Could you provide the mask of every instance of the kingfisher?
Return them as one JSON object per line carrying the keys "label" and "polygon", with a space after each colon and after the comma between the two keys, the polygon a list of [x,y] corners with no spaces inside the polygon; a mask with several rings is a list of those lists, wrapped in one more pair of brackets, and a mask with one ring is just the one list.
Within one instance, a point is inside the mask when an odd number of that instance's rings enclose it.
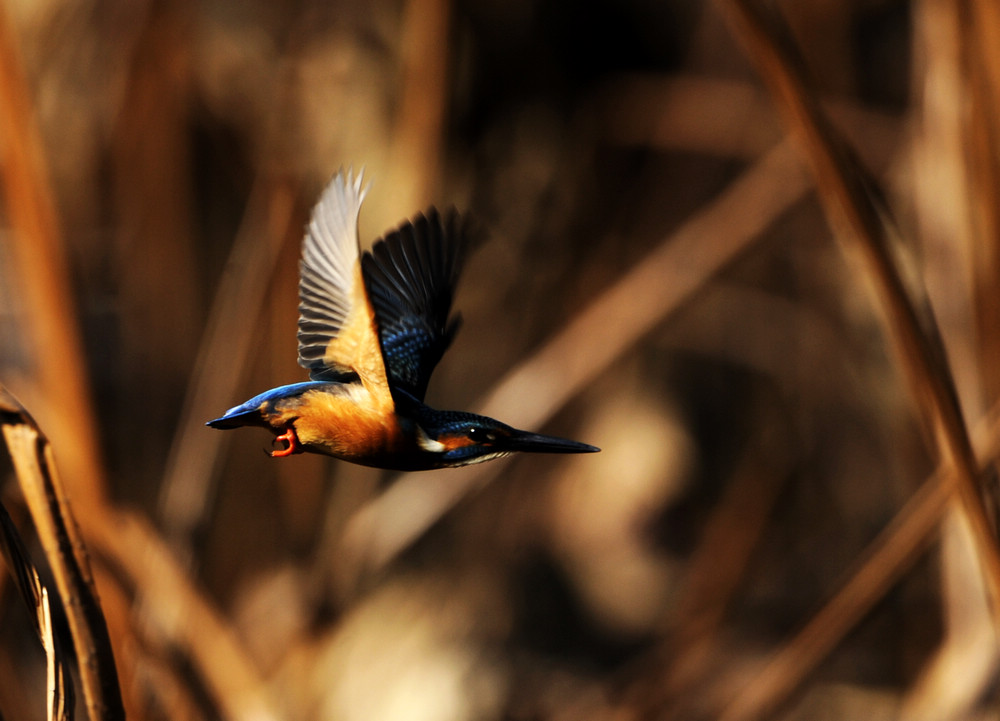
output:
{"label": "kingfisher", "polygon": [[361,465],[404,471],[466,466],[520,452],[555,453],[590,453],[600,449],[580,442],[519,430],[494,419],[468,412],[436,410],[423,403],[430,376],[457,332],[461,319],[450,312],[455,288],[474,235],[467,218],[451,209],[442,214],[432,207],[385,235],[362,254],[359,249],[358,216],[369,186],[362,186],[362,174],[341,170],[326,187],[312,212],[303,243],[299,284],[298,363],[309,372],[309,380],[267,390],[206,424],[218,430],[259,425],[275,433],[273,458],[308,452],[319,453]]}

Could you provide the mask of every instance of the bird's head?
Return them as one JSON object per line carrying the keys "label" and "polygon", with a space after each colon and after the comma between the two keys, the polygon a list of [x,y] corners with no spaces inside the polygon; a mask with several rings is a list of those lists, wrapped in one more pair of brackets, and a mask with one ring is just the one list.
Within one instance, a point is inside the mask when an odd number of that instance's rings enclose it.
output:
{"label": "bird's head", "polygon": [[590,445],[562,438],[537,434],[513,428],[494,419],[465,412],[449,411],[433,411],[418,422],[416,429],[418,445],[423,453],[432,455],[432,464],[437,467],[456,467],[480,463],[518,452],[549,453],[585,453],[596,452],[600,449]]}

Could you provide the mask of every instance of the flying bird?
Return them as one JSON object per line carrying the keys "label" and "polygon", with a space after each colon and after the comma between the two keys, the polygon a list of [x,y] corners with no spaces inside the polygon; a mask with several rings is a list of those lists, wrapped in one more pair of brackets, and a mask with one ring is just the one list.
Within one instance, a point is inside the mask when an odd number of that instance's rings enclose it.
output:
{"label": "flying bird", "polygon": [[473,236],[468,221],[453,209],[441,215],[433,208],[403,224],[360,254],[357,225],[366,190],[360,174],[340,171],[327,186],[313,210],[303,244],[299,284],[298,363],[309,371],[310,380],[270,389],[233,408],[206,425],[220,429],[259,425],[272,431],[283,446],[269,454],[278,458],[309,451],[368,466],[406,471],[465,466],[520,452],[585,453],[600,450],[587,444],[515,429],[494,419],[466,412],[436,410],[423,403],[430,376],[458,330],[459,319],[451,314],[452,296]]}

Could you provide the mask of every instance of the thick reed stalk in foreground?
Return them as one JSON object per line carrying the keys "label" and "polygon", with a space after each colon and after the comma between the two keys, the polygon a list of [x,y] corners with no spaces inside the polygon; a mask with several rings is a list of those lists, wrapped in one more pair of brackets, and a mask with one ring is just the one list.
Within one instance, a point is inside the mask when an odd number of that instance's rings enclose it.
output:
{"label": "thick reed stalk in foreground", "polygon": [[53,631],[51,607],[48,590],[42,583],[38,573],[31,561],[12,519],[4,507],[0,504],[0,551],[13,578],[18,591],[34,622],[34,628],[46,654],[47,678],[46,692],[47,696],[47,720],[52,721],[72,721],[75,703],[73,684],[69,681],[68,658],[64,653],[57,636]]}
{"label": "thick reed stalk in foreground", "polygon": [[47,439],[24,408],[0,385],[0,422],[19,482],[55,581],[59,596],[67,616],[80,672],[80,679],[90,718],[94,720],[111,721],[125,717],[111,643],[95,587],[86,550],[55,467],[52,450]]}

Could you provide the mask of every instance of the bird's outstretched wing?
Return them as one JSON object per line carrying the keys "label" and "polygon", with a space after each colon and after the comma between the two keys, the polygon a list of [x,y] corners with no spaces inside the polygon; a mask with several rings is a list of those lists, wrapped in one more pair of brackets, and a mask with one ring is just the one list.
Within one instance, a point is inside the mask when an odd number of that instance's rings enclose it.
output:
{"label": "bird's outstretched wing", "polygon": [[460,323],[459,317],[450,317],[454,290],[471,242],[472,234],[468,222],[452,209],[443,215],[432,209],[388,234],[363,255],[361,263],[364,280],[377,322],[382,353],[390,389],[395,394],[401,391],[423,402],[431,373],[448,347]]}
{"label": "bird's outstretched wing", "polygon": [[364,289],[359,260],[357,223],[361,205],[368,188],[362,187],[361,173],[354,179],[351,172],[341,170],[323,192],[312,213],[303,245],[299,287],[298,360],[300,365],[308,369],[313,380],[344,381],[359,379],[370,390],[387,393],[387,383],[371,307]]}

